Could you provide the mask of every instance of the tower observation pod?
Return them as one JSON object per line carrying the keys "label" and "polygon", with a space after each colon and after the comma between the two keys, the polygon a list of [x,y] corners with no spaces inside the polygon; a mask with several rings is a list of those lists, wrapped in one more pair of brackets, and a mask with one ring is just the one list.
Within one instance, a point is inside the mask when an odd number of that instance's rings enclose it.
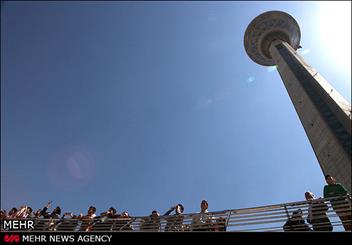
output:
{"label": "tower observation pod", "polygon": [[245,32],[244,39],[244,44],[246,52],[253,61],[264,66],[276,66],[294,106],[310,142],[324,175],[330,174],[339,182],[351,193],[351,105],[312,67],[303,60],[303,59],[296,51],[300,46],[301,33],[298,24],[294,18],[285,12],[279,11],[270,11],[261,14],[254,19],[248,26]]}

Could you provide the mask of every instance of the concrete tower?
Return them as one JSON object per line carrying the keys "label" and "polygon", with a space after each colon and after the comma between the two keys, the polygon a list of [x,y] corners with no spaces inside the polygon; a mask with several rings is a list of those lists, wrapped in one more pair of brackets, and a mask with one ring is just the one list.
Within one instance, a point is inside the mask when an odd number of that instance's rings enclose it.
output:
{"label": "concrete tower", "polygon": [[335,177],[337,181],[344,185],[351,194],[351,106],[318,72],[303,60],[296,51],[300,46],[300,40],[301,36],[300,29],[294,18],[285,12],[277,11],[270,11],[257,16],[248,26],[245,33],[244,42],[245,49],[249,57],[255,62],[261,65],[268,66],[276,65],[282,79],[314,151],[324,175],[329,174]]}

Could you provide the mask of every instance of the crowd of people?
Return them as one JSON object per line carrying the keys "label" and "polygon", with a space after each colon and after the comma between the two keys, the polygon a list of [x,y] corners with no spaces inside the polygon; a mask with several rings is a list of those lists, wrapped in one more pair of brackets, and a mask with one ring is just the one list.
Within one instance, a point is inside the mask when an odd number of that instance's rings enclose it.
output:
{"label": "crowd of people", "polygon": [[[327,204],[320,198],[315,198],[315,195],[311,192],[305,192],[305,197],[309,205],[307,219],[307,223],[305,221],[302,210],[300,209],[293,211],[292,215],[283,226],[284,231],[333,231],[333,226],[327,214],[329,208]],[[323,194],[325,198],[335,198],[329,201],[333,209],[341,221],[345,231],[351,231],[352,225],[351,196],[345,188],[345,187],[338,183],[336,181],[331,175],[326,175],[325,178],[327,185],[324,186]],[[311,224],[312,228],[307,224],[308,223]]]}
{"label": "crowd of people", "polygon": [[[52,221],[48,226],[46,230],[54,230],[50,228],[57,227],[57,226],[68,220],[81,221],[80,231],[93,231],[96,223],[103,223],[108,226],[113,226],[113,230],[120,230],[124,231],[133,230],[131,223],[133,219],[126,210],[120,214],[117,212],[115,208],[111,207],[106,211],[97,216],[96,211],[96,207],[92,206],[89,207],[86,215],[82,214],[78,215],[68,212],[61,214],[61,208],[58,206],[54,208],[52,212],[48,212],[48,211],[52,203],[50,200],[45,207],[34,212],[31,207],[26,206],[22,206],[18,209],[13,207],[8,213],[4,210],[1,210],[1,220],[16,219],[48,219]],[[193,216],[191,225],[184,224],[184,208],[182,204],[178,204],[172,207],[162,216],[155,210],[148,216],[142,218],[140,225],[139,230],[144,231],[162,231],[161,220],[163,219],[167,221],[163,231],[226,231],[226,219],[222,217],[216,217],[208,213],[208,203],[206,200],[202,200],[200,213]]]}
{"label": "crowd of people", "polygon": [[[46,219],[53,220],[48,229],[49,229],[65,222],[69,219],[77,221],[81,221],[80,231],[93,231],[96,223],[102,223],[113,226],[113,230],[122,230],[124,231],[133,230],[131,224],[133,219],[126,210],[119,214],[115,208],[111,207],[106,211],[97,216],[95,207],[91,205],[88,209],[87,214],[74,215],[73,213],[67,212],[62,214],[60,206],[55,207],[51,212],[48,211],[51,206],[52,202],[48,202],[46,206],[33,212],[32,208],[27,206],[21,206],[19,209],[13,208],[8,212],[2,209],[0,214],[1,220],[10,219]],[[142,218],[139,228],[140,231],[160,231],[164,229],[164,231],[226,231],[226,219],[223,217],[217,217],[208,212],[208,201],[202,200],[200,207],[200,212],[192,215],[192,220],[191,224],[184,224],[184,208],[182,204],[178,204],[173,206],[161,216],[158,211],[153,210],[149,216]],[[333,227],[327,215],[328,205],[320,198],[316,198],[312,192],[306,192],[305,197],[309,205],[308,209],[307,220],[308,224],[306,223],[301,209],[295,210],[292,215],[283,226],[284,231],[332,231]],[[346,231],[351,231],[351,197],[347,190],[331,176],[329,174],[325,177],[327,184],[324,188],[324,198],[328,198],[335,197],[330,202],[334,211],[341,220]],[[163,219],[166,223],[164,228],[160,225]],[[311,224],[312,228],[308,225]]]}

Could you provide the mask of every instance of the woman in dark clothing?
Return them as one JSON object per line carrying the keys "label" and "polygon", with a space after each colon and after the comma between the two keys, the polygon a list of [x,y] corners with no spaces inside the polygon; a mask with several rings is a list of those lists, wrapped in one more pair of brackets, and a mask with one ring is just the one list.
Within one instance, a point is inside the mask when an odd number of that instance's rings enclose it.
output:
{"label": "woman in dark clothing", "polygon": [[303,218],[303,214],[300,208],[299,210],[294,211],[291,218],[285,223],[283,227],[284,231],[309,231],[311,230],[307,224],[306,224],[304,219]]}

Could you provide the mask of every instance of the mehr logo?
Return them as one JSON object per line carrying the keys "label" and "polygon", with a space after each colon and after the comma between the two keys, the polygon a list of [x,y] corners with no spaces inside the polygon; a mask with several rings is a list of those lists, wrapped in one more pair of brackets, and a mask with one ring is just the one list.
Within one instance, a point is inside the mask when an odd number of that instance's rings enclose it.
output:
{"label": "mehr logo", "polygon": [[9,235],[7,233],[4,237],[4,242],[7,243],[14,243],[12,242],[16,243],[19,243],[20,239],[20,236],[18,235],[13,234]]}
{"label": "mehr logo", "polygon": [[3,223],[3,227],[4,229],[13,230],[21,230],[25,229],[26,230],[30,229],[34,229],[34,221],[30,220],[4,220]]}

